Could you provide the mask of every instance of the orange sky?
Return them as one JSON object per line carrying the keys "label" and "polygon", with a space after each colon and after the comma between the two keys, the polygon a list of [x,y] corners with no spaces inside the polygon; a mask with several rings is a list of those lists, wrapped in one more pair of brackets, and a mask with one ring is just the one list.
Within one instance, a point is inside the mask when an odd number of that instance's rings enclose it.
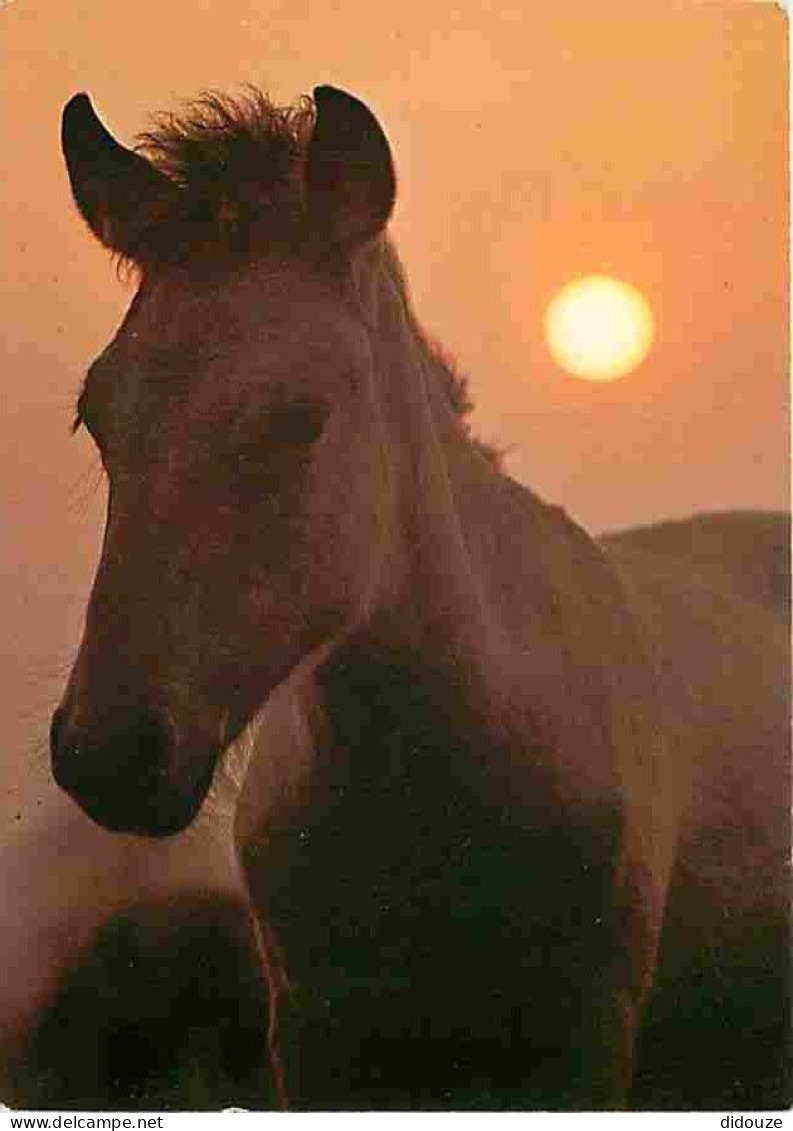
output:
{"label": "orange sky", "polygon": [[[58,145],[60,107],[75,90],[87,89],[116,135],[129,140],[153,112],[205,88],[227,89],[252,80],[286,101],[324,81],[346,87],[371,103],[391,136],[401,181],[394,229],[421,318],[470,375],[480,434],[510,449],[507,468],[593,529],[728,506],[782,507],[787,504],[786,24],[776,6],[733,2],[581,2],[555,6],[520,3],[439,5],[401,0],[388,20],[371,0],[341,0],[322,5],[301,0],[139,0],[125,5],[80,0],[0,0],[0,130],[4,155],[0,216],[2,334],[0,338],[0,677],[8,710],[0,726],[0,756],[28,749],[45,721],[76,636],[100,536],[102,491],[88,492],[96,461],[84,439],[67,437],[72,401],[86,365],[114,327],[127,299],[105,254],[92,243],[72,209]],[[643,290],[657,315],[656,347],[635,375],[609,385],[592,385],[561,374],[541,339],[544,307],[558,288],[579,273],[613,273]]]}

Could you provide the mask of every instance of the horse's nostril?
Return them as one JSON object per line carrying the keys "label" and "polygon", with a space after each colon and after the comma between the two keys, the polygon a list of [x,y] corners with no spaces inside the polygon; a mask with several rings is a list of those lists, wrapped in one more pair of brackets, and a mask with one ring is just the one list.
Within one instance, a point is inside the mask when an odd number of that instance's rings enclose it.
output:
{"label": "horse's nostril", "polygon": [[60,745],[60,740],[62,736],[65,719],[65,712],[62,708],[58,708],[53,713],[50,726],[50,747],[51,755],[55,757]]}
{"label": "horse's nostril", "polygon": [[164,712],[138,703],[120,703],[99,712],[85,701],[73,710],[56,711],[51,722],[52,771],[55,782],[98,824],[112,831],[136,832],[154,836],[172,835],[185,829],[198,811],[212,780],[216,753],[213,747],[200,747],[191,765],[179,748],[177,733]]}
{"label": "horse's nostril", "polygon": [[78,729],[69,723],[65,711],[59,709],[53,714],[50,730],[50,740],[53,770],[57,781],[69,792],[87,790],[93,793],[105,789],[112,784],[114,788],[135,790],[154,786],[168,774],[172,737],[168,724],[155,713],[145,710],[119,716],[111,727]]}
{"label": "horse's nostril", "polygon": [[82,773],[85,769],[84,746],[80,736],[68,723],[66,711],[59,708],[53,714],[50,727],[50,743],[52,772],[57,783],[68,792],[72,791],[78,782]]}

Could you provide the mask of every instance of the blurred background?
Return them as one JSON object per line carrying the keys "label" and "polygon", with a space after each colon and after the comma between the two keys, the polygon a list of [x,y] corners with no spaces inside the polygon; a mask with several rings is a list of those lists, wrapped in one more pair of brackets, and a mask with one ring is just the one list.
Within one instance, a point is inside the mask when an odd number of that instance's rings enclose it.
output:
{"label": "blurred background", "polygon": [[[480,2],[443,5],[409,0],[384,8],[363,0],[311,5],[304,0],[137,0],[134,5],[78,0],[0,1],[0,125],[4,166],[0,186],[0,376],[0,748],[3,815],[19,821],[31,790],[46,791],[46,725],[74,650],[101,536],[104,496],[97,458],[85,436],[68,437],[73,405],[85,369],[116,327],[130,295],[72,207],[59,147],[60,108],[75,91],[88,90],[106,124],[127,143],[159,112],[206,88],[230,91],[249,81],[287,102],[325,81],[347,88],[368,102],[388,130],[397,162],[401,188],[393,226],[420,319],[470,377],[474,429],[506,450],[506,469],[594,531],[712,508],[787,508],[787,25],[778,6],[744,2],[571,2],[555,6]],[[589,272],[611,274],[632,284],[648,299],[656,321],[655,345],[631,375],[607,385],[575,380],[553,362],[542,334],[546,306],[564,284]]]}

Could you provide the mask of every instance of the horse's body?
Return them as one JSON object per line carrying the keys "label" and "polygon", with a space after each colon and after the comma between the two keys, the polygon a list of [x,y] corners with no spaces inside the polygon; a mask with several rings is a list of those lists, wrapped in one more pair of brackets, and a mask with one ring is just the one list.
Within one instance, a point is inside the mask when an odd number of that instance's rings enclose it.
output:
{"label": "horse's body", "polygon": [[790,1102],[790,783],[790,519],[785,515],[737,513],[701,516],[606,537],[603,545],[624,581],[656,664],[655,696],[674,771],[675,861],[666,900],[659,963],[638,1046],[633,1102],[649,1108],[786,1107]]}
{"label": "horse's body", "polygon": [[[613,960],[635,960],[642,936],[629,935],[630,912],[604,941],[593,928],[607,903],[602,888],[594,894],[600,834],[612,861],[607,822],[577,825],[581,795],[535,810],[517,769],[507,761],[512,804],[495,819],[486,779],[504,748],[461,718],[456,686],[446,688],[439,708],[430,691],[439,674],[420,663],[398,662],[364,635],[327,663],[319,678],[280,699],[274,711],[272,748],[284,751],[277,767],[265,756],[254,761],[237,825],[254,894],[267,920],[291,924],[286,945],[297,980],[314,999],[310,1026],[335,1054],[316,1059],[329,1090],[324,1102],[383,1102],[366,1084],[394,1063],[406,1077],[402,1103],[438,1102],[434,1081],[454,1079],[456,1065],[471,1090],[450,1085],[449,1103],[556,1105],[569,1099],[559,1076],[540,1094],[532,1093],[524,1063],[532,1039],[504,1032],[504,1010],[486,973],[467,986],[465,970],[480,970],[498,933],[505,932],[494,952],[498,970],[512,960],[509,987],[545,1017],[563,1013],[575,971],[599,943]],[[659,774],[652,796],[657,810],[646,822],[674,828],[674,871],[667,891],[664,952],[644,1043],[648,1057],[637,1066],[634,1100],[647,1106],[724,1105],[783,1100],[787,1035],[787,812],[784,804],[788,719],[786,596],[789,524],[783,517],[728,515],[615,535],[605,541],[654,658],[651,718],[664,738],[671,776]],[[398,1035],[378,1033],[362,1042],[374,998],[383,1007],[391,995],[409,1011]],[[589,571],[598,553],[552,511],[543,546],[562,533],[571,538]],[[466,788],[468,742],[474,752],[489,751],[483,778]],[[450,891],[431,870],[436,859],[458,851]],[[640,658],[627,649],[607,659],[623,681]],[[582,627],[581,636],[605,646],[612,630],[601,623]],[[386,966],[373,965],[371,939],[388,937]],[[543,934],[558,931],[567,914],[579,917],[574,939]],[[385,767],[368,765],[370,751],[393,751],[394,769]],[[703,1039],[709,1041],[719,1067],[704,1068],[699,1058]],[[282,798],[289,767],[297,767],[306,792],[291,784]],[[620,1053],[614,1032],[602,1038],[609,1058]],[[313,922],[326,922],[319,959]],[[417,996],[403,994],[406,968]],[[345,1017],[347,1009],[362,1011],[357,1024]],[[520,1025],[513,1001],[507,1024]],[[430,966],[424,980],[416,954]],[[652,888],[644,876],[639,901]]]}
{"label": "horse's body", "polygon": [[[114,836],[91,824],[67,799],[36,779],[12,812],[3,815],[0,854],[0,905],[5,909],[0,986],[0,1099],[14,1107],[98,1108],[117,1107],[188,1107],[245,1102],[252,1088],[259,1102],[268,1103],[268,1075],[261,1062],[254,1072],[250,1063],[251,1012],[259,1009],[259,1046],[267,1046],[267,990],[249,971],[258,959],[228,819],[219,802],[183,837],[160,842]],[[215,1044],[242,1046],[234,1072],[225,1068]]]}
{"label": "horse's body", "polygon": [[[99,824],[156,837],[177,832],[193,821],[224,748],[257,720],[235,827],[269,990],[271,1088],[296,1107],[596,1107],[625,1105],[637,1072],[633,1046],[657,966],[662,927],[671,980],[683,949],[701,964],[712,919],[670,920],[712,863],[717,903],[768,924],[757,1024],[769,1042],[785,1027],[766,998],[784,984],[786,958],[770,935],[784,929],[785,655],[780,599],[757,601],[703,569],[696,583],[654,547],[624,535],[602,549],[564,515],[499,473],[470,440],[448,401],[448,372],[416,328],[396,259],[380,235],[393,203],[394,181],[386,139],[362,104],[322,87],[311,139],[265,115],[242,122],[225,106],[153,138],[160,167],[115,145],[80,98],[66,111],[64,139],[76,201],[95,234],[142,269],[142,287],[118,336],[93,371],[79,406],[103,453],[112,485],[108,529],[80,655],[52,729],[55,777]],[[750,810],[740,828],[758,831],[749,862],[723,828],[739,798]],[[756,1104],[776,1102],[784,1089],[774,1067],[745,1083]],[[679,1097],[639,1062],[636,1094]],[[641,1047],[674,1043],[662,1003]],[[261,159],[280,154],[279,177],[256,185],[255,146]],[[724,930],[725,968],[738,969],[741,931]],[[221,187],[206,172],[224,137]],[[763,884],[743,877],[761,862]]]}

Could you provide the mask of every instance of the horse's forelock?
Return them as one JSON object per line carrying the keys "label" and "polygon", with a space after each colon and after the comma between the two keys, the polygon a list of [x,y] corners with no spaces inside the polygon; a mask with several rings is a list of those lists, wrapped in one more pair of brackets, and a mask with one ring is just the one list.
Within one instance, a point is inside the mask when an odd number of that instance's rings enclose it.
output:
{"label": "horse's forelock", "polygon": [[150,129],[138,136],[136,149],[179,189],[153,224],[142,226],[135,245],[132,266],[148,269],[182,258],[198,248],[223,252],[250,253],[257,241],[251,239],[254,227],[271,239],[289,238],[305,215],[303,168],[306,148],[315,120],[315,104],[307,97],[292,106],[278,107],[260,91],[250,86],[236,98],[208,91],[176,113],[160,115]]}

